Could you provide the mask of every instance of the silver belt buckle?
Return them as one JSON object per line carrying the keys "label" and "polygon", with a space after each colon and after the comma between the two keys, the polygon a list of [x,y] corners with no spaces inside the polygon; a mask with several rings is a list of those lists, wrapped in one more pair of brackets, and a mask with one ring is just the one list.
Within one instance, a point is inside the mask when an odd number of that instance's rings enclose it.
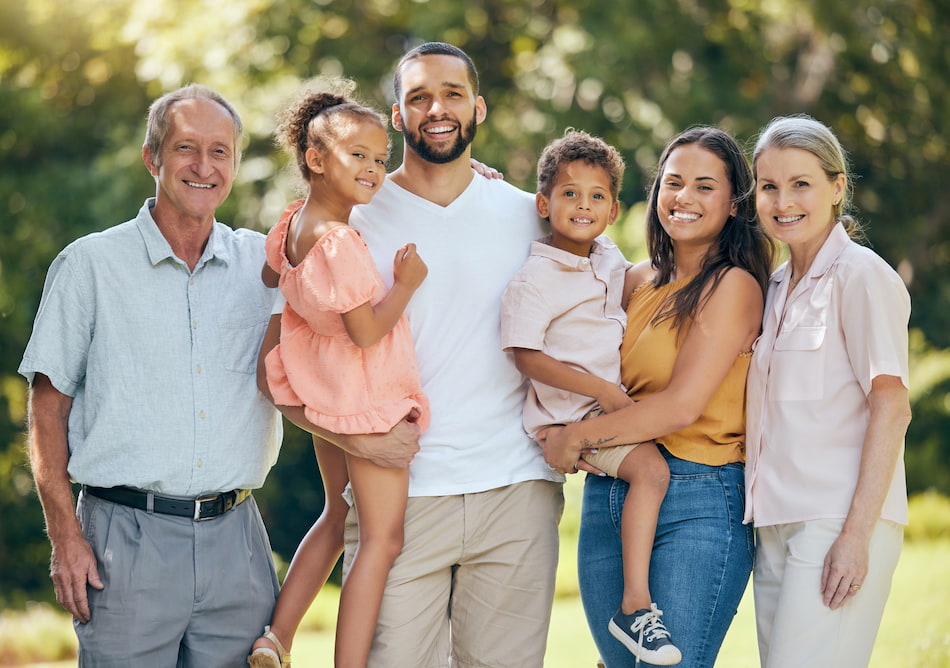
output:
{"label": "silver belt buckle", "polygon": [[195,506],[193,520],[196,521],[203,521],[213,519],[213,517],[201,517],[201,512],[202,504],[206,502],[211,502],[217,500],[219,495],[213,495],[195,499]]}

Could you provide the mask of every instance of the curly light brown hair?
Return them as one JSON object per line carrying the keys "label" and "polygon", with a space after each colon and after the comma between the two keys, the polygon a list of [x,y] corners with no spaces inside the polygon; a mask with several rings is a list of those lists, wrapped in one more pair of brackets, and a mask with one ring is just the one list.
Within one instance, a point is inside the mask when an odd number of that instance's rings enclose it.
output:
{"label": "curly light brown hair", "polygon": [[356,84],[351,80],[340,78],[336,79],[317,79],[306,85],[293,101],[277,114],[274,134],[276,143],[294,157],[302,177],[307,181],[310,171],[306,161],[306,153],[309,148],[314,148],[321,153],[325,152],[339,135],[343,124],[357,120],[367,120],[378,123],[383,129],[387,129],[387,118],[381,113],[353,99]]}

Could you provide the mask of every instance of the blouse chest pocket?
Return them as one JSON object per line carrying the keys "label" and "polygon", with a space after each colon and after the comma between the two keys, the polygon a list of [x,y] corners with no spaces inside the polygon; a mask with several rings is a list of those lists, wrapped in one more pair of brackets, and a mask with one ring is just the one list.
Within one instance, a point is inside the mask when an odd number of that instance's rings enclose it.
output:
{"label": "blouse chest pocket", "polygon": [[823,345],[828,327],[823,326],[800,326],[781,331],[775,341],[770,382],[773,399],[790,401],[819,400],[823,398],[825,363],[825,349]]}

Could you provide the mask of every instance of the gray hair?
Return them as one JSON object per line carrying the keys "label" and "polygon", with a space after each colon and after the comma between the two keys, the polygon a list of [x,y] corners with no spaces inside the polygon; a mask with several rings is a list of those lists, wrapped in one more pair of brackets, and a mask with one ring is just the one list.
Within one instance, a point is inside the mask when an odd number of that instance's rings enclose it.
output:
{"label": "gray hair", "polygon": [[235,141],[234,168],[238,168],[241,158],[240,144],[243,132],[243,124],[236,110],[223,96],[209,87],[199,84],[191,84],[165,94],[150,105],[148,113],[146,135],[144,145],[150,152],[155,163],[161,164],[161,149],[169,130],[170,122],[169,117],[172,106],[178,102],[190,99],[206,99],[218,104],[231,116],[234,126]]}

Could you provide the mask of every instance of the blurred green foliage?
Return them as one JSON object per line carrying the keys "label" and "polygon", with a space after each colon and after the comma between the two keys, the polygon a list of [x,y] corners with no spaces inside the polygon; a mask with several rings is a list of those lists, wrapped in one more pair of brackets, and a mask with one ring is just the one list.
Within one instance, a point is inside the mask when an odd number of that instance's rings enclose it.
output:
{"label": "blurred green foliage", "polygon": [[[465,48],[477,63],[490,113],[474,145],[478,158],[503,170],[509,180],[531,191],[535,159],[543,146],[569,126],[585,129],[616,145],[627,158],[628,169],[621,197],[628,214],[612,231],[632,260],[642,258],[641,203],[660,149],[673,134],[691,124],[717,124],[748,141],[772,116],[805,111],[832,126],[850,152],[857,181],[856,200],[872,246],[903,275],[913,296],[912,379],[915,416],[907,440],[908,482],[912,491],[934,487],[950,493],[950,307],[950,191],[942,181],[950,172],[948,153],[950,10],[943,0],[877,0],[831,4],[806,0],[645,0],[634,5],[610,0],[273,0],[73,0],[0,4],[0,471],[0,605],[51,595],[47,575],[48,548],[24,453],[25,385],[15,372],[29,333],[47,267],[57,251],[71,240],[130,218],[154,188],[140,158],[146,108],[154,97],[192,80],[214,86],[237,105],[248,128],[245,159],[234,191],[218,217],[238,226],[267,230],[294,192],[294,180],[270,139],[274,113],[303,80],[318,75],[346,75],[360,82],[362,97],[386,110],[391,104],[391,67],[406,49],[425,40],[444,40]],[[281,459],[259,497],[276,551],[287,559],[322,505],[322,491],[307,436],[289,427]]]}
{"label": "blurred green foliage", "polygon": [[932,542],[938,545],[941,541],[946,542],[950,537],[950,498],[934,490],[930,490],[914,495],[909,502],[909,509],[910,523],[905,530],[905,540],[917,543],[923,543]]}

